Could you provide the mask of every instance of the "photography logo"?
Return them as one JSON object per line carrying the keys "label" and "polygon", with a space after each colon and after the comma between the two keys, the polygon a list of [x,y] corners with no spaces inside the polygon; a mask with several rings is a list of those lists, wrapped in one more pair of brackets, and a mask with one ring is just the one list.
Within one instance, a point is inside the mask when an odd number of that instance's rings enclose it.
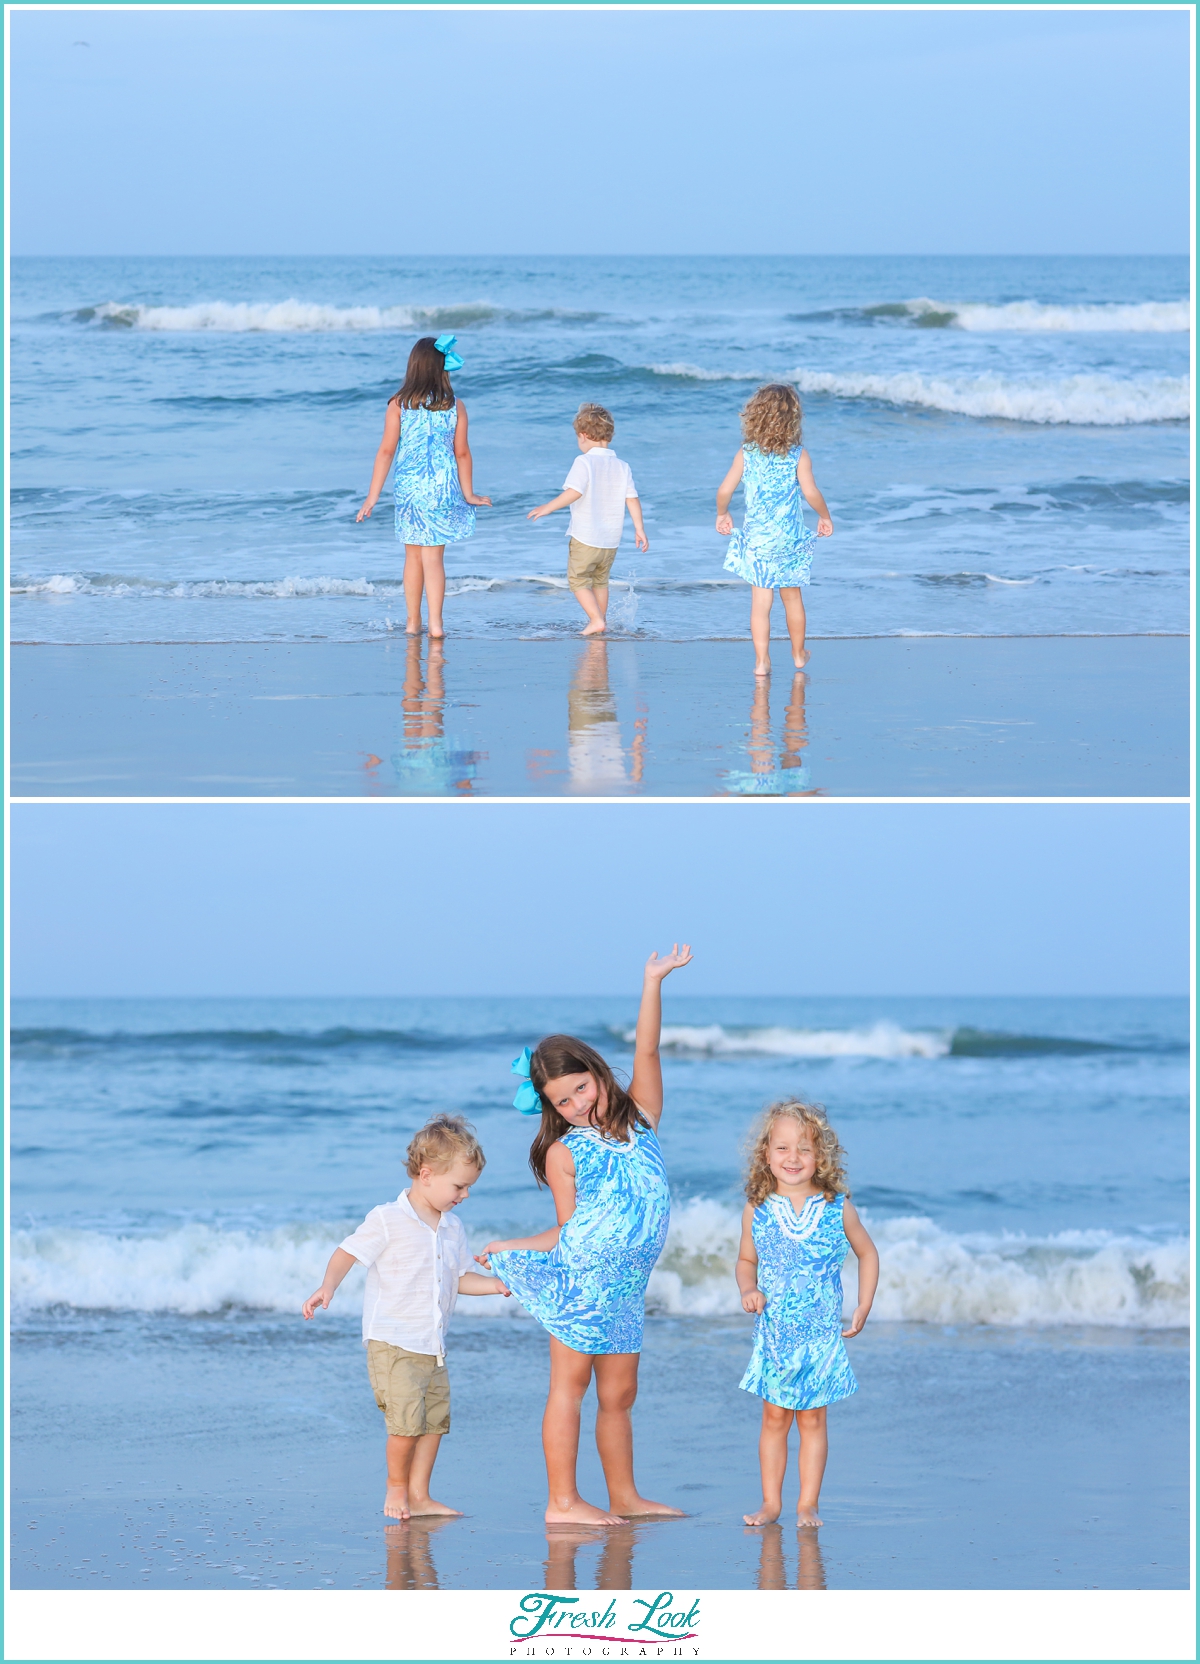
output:
{"label": "photography logo", "polygon": [[525,1594],[508,1626],[510,1659],[600,1660],[693,1660],[701,1658],[699,1597],[663,1591],[652,1595],[624,1595],[612,1597],[603,1609],[585,1609],[579,1596],[541,1592]]}

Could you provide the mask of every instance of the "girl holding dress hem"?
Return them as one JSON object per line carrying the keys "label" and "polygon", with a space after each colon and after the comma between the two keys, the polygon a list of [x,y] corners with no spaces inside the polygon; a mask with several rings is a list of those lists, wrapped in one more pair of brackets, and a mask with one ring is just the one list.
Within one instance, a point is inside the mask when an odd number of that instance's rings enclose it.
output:
{"label": "girl holding dress hem", "polygon": [[[537,1182],[550,1186],[558,1224],[534,1237],[488,1244],[477,1261],[493,1272],[550,1334],[551,1381],[542,1427],[549,1493],[547,1523],[608,1526],[636,1516],[678,1516],[682,1511],[642,1496],[634,1480],[630,1410],[636,1397],[646,1283],[666,1241],[670,1210],[669,1189],[657,1133],[664,1102],[660,1054],[662,979],[692,959],[687,944],[647,961],[636,1030],[633,1072],[628,1091],[619,1084],[605,1060],[587,1043],[566,1035],[552,1035],[514,1061],[513,1072],[524,1077],[513,1106],[542,1120],[529,1157]],[[607,1512],[580,1498],[576,1475],[582,1401],[594,1374],[597,1392],[596,1441],[610,1495]]]}
{"label": "girl holding dress hem", "polygon": [[[740,1386],[764,1400],[759,1449],[763,1501],[759,1510],[743,1517],[752,1527],[774,1523],[781,1513],[789,1431],[794,1419],[800,1436],[798,1526],[820,1526],[817,1510],[828,1450],[826,1408],[858,1390],[843,1342],[862,1331],[876,1293],[879,1255],[850,1200],[844,1174],[842,1148],[820,1107],[789,1100],[768,1107],[753,1134],[736,1276],[744,1310],[757,1314],[752,1356]],[[858,1258],[858,1301],[849,1326],[843,1330],[841,1266],[849,1250]]]}
{"label": "girl holding dress hem", "polygon": [[446,542],[462,541],[474,534],[476,506],[491,506],[491,498],[475,494],[466,409],[455,395],[448,373],[462,366],[463,359],[454,351],[455,335],[419,339],[410,353],[404,383],[387,405],[383,438],[377,452],[370,489],[355,519],[369,518],[382,491],[395,456],[395,534],[405,545],[404,587],[406,606],[406,634],[420,634],[422,593],[427,597],[429,636],[436,640],[444,636],[442,613],[445,589],[444,550]]}

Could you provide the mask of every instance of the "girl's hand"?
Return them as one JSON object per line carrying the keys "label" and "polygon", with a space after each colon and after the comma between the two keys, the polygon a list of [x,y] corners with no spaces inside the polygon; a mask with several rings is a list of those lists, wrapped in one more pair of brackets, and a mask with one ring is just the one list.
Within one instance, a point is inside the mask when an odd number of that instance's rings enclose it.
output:
{"label": "girl's hand", "polygon": [[492,506],[492,499],[487,496],[482,496],[473,493],[469,494],[464,494],[468,503],[473,506]]}
{"label": "girl's hand", "polygon": [[833,524],[831,518],[827,515],[819,515],[818,522],[817,535],[820,537],[833,535]]}
{"label": "girl's hand", "polygon": [[356,524],[371,516],[375,500],[368,498],[363,504],[356,516]]}
{"label": "girl's hand", "polygon": [[733,517],[729,512],[718,514],[715,524],[716,531],[723,536],[730,536],[734,529]]}
{"label": "girl's hand", "polygon": [[662,979],[673,970],[689,963],[692,957],[690,946],[684,943],[681,950],[679,944],[674,944],[671,952],[660,959],[657,951],[653,952],[646,963],[644,975],[648,979]]}
{"label": "girl's hand", "polygon": [[842,1332],[844,1338],[851,1338],[859,1334],[864,1327],[871,1307],[859,1305],[853,1313],[849,1327]]}
{"label": "girl's hand", "polygon": [[765,1295],[758,1289],[742,1293],[742,1306],[744,1311],[753,1314],[760,1314],[765,1308],[766,1304]]}

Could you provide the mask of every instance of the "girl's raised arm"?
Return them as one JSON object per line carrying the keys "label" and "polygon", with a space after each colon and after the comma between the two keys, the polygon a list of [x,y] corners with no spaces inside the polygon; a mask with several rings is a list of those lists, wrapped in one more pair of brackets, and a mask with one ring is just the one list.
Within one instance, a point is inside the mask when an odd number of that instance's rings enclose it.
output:
{"label": "girl's raised arm", "polygon": [[399,404],[393,399],[387,407],[383,437],[376,456],[370,489],[356,517],[357,523],[369,517],[382,491],[399,442],[401,429],[401,413]]}
{"label": "girl's raised arm", "polygon": [[652,953],[645,966],[643,988],[635,1035],[635,1052],[630,1094],[651,1125],[657,1130],[663,1107],[662,1075],[659,1048],[661,1033],[661,985],[663,978],[673,970],[689,963],[692,956],[690,946],[674,944],[671,953],[660,958],[657,952]]}
{"label": "girl's raised arm", "polygon": [[816,485],[809,456],[806,449],[802,449],[797,464],[797,479],[802,493],[808,503],[818,514],[818,536],[832,535],[833,529],[832,519],[822,494]]}
{"label": "girl's raised arm", "polygon": [[718,489],[716,529],[721,535],[730,536],[733,530],[733,518],[728,511],[733,494],[743,477],[744,463],[744,453],[740,448],[731,467]]}
{"label": "girl's raised arm", "polygon": [[466,501],[474,506],[493,506],[490,497],[475,495],[473,488],[473,462],[468,439],[468,418],[465,406],[457,400],[457,417],[454,440],[454,448],[461,490]]}

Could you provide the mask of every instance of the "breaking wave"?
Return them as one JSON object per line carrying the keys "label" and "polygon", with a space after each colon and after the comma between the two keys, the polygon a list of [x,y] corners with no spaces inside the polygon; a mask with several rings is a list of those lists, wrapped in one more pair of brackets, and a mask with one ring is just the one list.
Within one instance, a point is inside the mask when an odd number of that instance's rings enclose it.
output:
{"label": "breaking wave", "polygon": [[[1015,1327],[1082,1325],[1156,1329],[1185,1328],[1189,1320],[1189,1243],[1181,1238],[1155,1242],[1101,1230],[1063,1232],[1041,1237],[1018,1235],[955,1235],[922,1217],[873,1221],[871,1228],[881,1251],[881,1278],[873,1315],[880,1320]],[[18,1318],[49,1310],[170,1312],[186,1317],[238,1310],[297,1314],[302,1301],[317,1285],[330,1250],[355,1222],[296,1224],[259,1232],[193,1224],[156,1233],[118,1235],[84,1229],[55,1228],[14,1232],[11,1265],[13,1309]],[[650,1281],[646,1306],[655,1313],[696,1317],[736,1314],[741,1308],[733,1274],[740,1228],[740,1211],[716,1200],[694,1199],[675,1207],[666,1249]],[[458,1309],[465,1317],[522,1316],[518,1303],[498,1297],[463,1299]],[[362,1273],[355,1270],[345,1284],[336,1308],[350,1315],[357,1309]],[[854,1277],[850,1272],[847,1300],[853,1301]]]}
{"label": "breaking wave", "polygon": [[1026,299],[1000,304],[942,302],[924,297],[907,301],[861,308],[861,316],[872,318],[896,318],[924,328],[955,328],[975,332],[1011,331],[1036,332],[1132,332],[1169,333],[1190,331],[1190,305],[1187,300],[1129,303],[1046,304]]}
{"label": "breaking wave", "polygon": [[[1080,1055],[1127,1050],[1112,1043],[1063,1037],[1000,1033],[964,1027],[942,1031],[909,1031],[885,1020],[862,1029],[811,1029],[780,1027],[736,1027],[720,1025],[667,1025],[662,1032],[662,1048],[669,1052],[707,1056],[770,1055],[810,1059],[857,1057],[881,1059],[936,1059],[948,1057],[991,1057],[1045,1055]],[[632,1045],[634,1030],[619,1030],[622,1039]]]}
{"label": "breaking wave", "polygon": [[252,332],[297,333],[398,330],[440,330],[472,327],[498,321],[535,323],[559,318],[579,322],[598,321],[604,314],[553,309],[509,310],[482,301],[434,307],[410,306],[340,306],[289,299],[277,302],[238,302],[210,301],[181,306],[155,306],[111,301],[99,305],[80,308],[64,315],[69,321],[96,326],[151,331],[238,333]]}
{"label": "breaking wave", "polygon": [[[1010,380],[999,376],[965,377],[933,377],[913,371],[881,375],[847,375],[796,368],[790,377],[802,392],[823,394],[845,399],[868,399],[974,417],[1046,425],[1112,426],[1186,420],[1190,417],[1190,379],[1187,375],[1125,379],[1098,374],[1079,374],[1056,380]],[[703,381],[759,381],[767,378],[759,373],[714,371],[682,362],[647,366],[656,375]]]}

